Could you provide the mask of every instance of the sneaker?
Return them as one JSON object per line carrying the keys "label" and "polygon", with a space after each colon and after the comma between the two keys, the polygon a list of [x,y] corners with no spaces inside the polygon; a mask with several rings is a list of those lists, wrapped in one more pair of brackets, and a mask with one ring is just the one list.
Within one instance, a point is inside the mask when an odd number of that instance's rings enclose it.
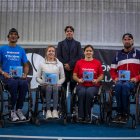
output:
{"label": "sneaker", "polygon": [[58,111],[57,110],[53,110],[52,115],[53,118],[59,118],[58,113]]}
{"label": "sneaker", "polygon": [[19,118],[16,113],[16,112],[12,110],[11,113],[11,121],[13,121],[14,122],[19,120]]}
{"label": "sneaker", "polygon": [[52,118],[52,114],[51,110],[47,110],[46,117],[46,119],[51,119]]}
{"label": "sneaker", "polygon": [[26,120],[26,118],[23,114],[20,108],[19,110],[18,108],[17,113],[17,114],[19,118],[21,121]]}

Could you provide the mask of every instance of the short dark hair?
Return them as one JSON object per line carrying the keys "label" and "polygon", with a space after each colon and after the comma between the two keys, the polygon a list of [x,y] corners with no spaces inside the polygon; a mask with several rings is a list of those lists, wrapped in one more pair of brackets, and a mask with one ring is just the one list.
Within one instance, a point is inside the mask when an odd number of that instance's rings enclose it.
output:
{"label": "short dark hair", "polygon": [[7,36],[9,39],[9,35],[14,32],[17,34],[17,35],[19,39],[19,35],[17,29],[13,28],[12,27],[9,31],[8,35]]}
{"label": "short dark hair", "polygon": [[65,27],[64,31],[66,32],[69,27],[74,33],[74,28],[71,26],[69,25]]}
{"label": "short dark hair", "polygon": [[94,49],[92,45],[86,45],[83,50],[85,51],[86,49],[90,47],[94,52]]}
{"label": "short dark hair", "polygon": [[130,33],[125,33],[122,37],[123,40],[125,37],[125,36],[129,36],[129,38],[133,39],[133,35]]}

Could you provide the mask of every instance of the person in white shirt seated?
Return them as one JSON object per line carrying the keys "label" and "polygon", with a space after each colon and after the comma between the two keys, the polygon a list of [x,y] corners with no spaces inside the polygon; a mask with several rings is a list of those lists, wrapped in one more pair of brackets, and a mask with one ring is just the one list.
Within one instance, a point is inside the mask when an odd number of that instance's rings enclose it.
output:
{"label": "person in white shirt seated", "polygon": [[[42,86],[42,88],[41,93],[42,91],[46,98],[46,109],[47,107],[46,114],[46,119],[55,118],[59,118],[58,112],[57,107],[58,109],[58,96],[59,98],[58,92],[59,86],[61,86],[65,80],[65,76],[64,71],[63,64],[55,57],[56,53],[55,47],[51,45],[50,45],[46,48],[45,55],[45,61],[44,63],[40,63],[40,65],[37,72],[37,76],[36,79],[39,84],[45,86]],[[53,110],[51,110],[51,100],[53,96]]]}

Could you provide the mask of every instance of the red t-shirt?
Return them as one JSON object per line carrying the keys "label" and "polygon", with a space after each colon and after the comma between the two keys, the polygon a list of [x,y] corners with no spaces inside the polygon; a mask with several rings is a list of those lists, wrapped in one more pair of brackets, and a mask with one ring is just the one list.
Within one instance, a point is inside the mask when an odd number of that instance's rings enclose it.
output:
{"label": "red t-shirt", "polygon": [[[80,77],[80,79],[83,78],[83,72],[85,71],[89,71],[94,73],[94,79],[97,79],[102,73],[103,75],[103,70],[101,64],[102,63],[98,60],[97,59],[93,59],[92,61],[87,61],[84,59],[80,59],[82,60],[78,60],[75,66],[73,74],[74,73],[76,73],[79,79]],[[97,84],[96,85],[89,81],[83,81],[85,82],[80,85],[87,86],[97,86],[101,85],[99,83]]]}

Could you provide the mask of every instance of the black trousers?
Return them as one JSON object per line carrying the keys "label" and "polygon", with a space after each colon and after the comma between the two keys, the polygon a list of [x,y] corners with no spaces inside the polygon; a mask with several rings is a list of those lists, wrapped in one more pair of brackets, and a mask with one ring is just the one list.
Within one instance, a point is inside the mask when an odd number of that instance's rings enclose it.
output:
{"label": "black trousers", "polygon": [[63,86],[66,90],[67,88],[67,83],[70,82],[70,90],[72,93],[77,83],[74,81],[72,77],[73,77],[73,71],[69,71],[65,70],[65,75],[66,79],[64,83],[63,82]]}
{"label": "black trousers", "polygon": [[78,117],[83,118],[89,118],[91,114],[91,110],[94,96],[96,96],[98,93],[99,87],[95,86],[90,87],[86,87],[84,86],[78,85],[76,89],[76,92],[78,96]]}

